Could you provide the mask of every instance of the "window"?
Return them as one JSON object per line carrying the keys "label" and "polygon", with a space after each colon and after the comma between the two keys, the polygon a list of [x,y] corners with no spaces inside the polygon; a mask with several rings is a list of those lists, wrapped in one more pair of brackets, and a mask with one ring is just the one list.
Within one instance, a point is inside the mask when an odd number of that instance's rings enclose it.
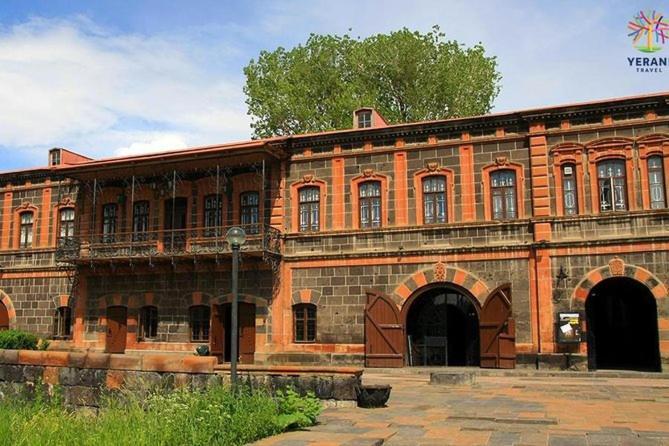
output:
{"label": "window", "polygon": [[205,197],[204,202],[204,228],[205,226],[204,234],[206,237],[217,236],[221,236],[222,234],[221,228],[222,224],[222,202],[221,195],[213,194]]}
{"label": "window", "polygon": [[651,209],[661,209],[666,207],[665,199],[663,167],[662,164],[662,157],[658,156],[652,156],[648,158],[648,171]]}
{"label": "window", "polygon": [[490,177],[492,201],[493,219],[498,220],[513,219],[517,217],[516,200],[516,179],[515,172],[508,170],[499,170],[492,173]]}
{"label": "window", "polygon": [[209,339],[210,317],[210,310],[209,306],[199,305],[190,307],[189,313],[191,329],[191,342],[207,342]]}
{"label": "window", "polygon": [[299,191],[299,228],[300,232],[304,232],[319,231],[320,192],[320,187],[302,187]]}
{"label": "window", "polygon": [[151,339],[157,337],[158,317],[158,312],[157,307],[153,306],[145,306],[140,309],[139,316],[139,337],[142,339]]}
{"label": "window", "polygon": [[115,238],[114,235],[116,232],[117,205],[112,203],[103,206],[103,232],[103,242],[107,243],[114,242]]}
{"label": "window", "polygon": [[71,333],[71,308],[67,306],[63,306],[56,309],[54,324],[54,338],[59,339],[65,339],[70,337]]}
{"label": "window", "polygon": [[66,245],[68,241],[74,237],[74,221],[75,213],[74,209],[70,208],[65,208],[60,210],[60,215],[59,222],[60,226],[59,231],[59,244],[62,246]]}
{"label": "window", "polygon": [[578,215],[577,185],[575,164],[566,164],[562,166],[562,181],[563,197],[564,211],[565,215]]}
{"label": "window", "polygon": [[358,128],[370,128],[372,125],[372,115],[371,111],[361,111],[359,112],[358,113]]}
{"label": "window", "polygon": [[149,221],[149,201],[139,201],[134,203],[133,210],[133,226],[132,233],[133,241],[144,241],[148,239]]}
{"label": "window", "polygon": [[597,167],[597,171],[599,191],[600,212],[621,211],[627,210],[626,197],[626,189],[625,162],[622,160],[609,160],[598,163]]}
{"label": "window", "polygon": [[50,165],[53,166],[60,165],[61,161],[61,151],[58,149],[50,151]]}
{"label": "window", "polygon": [[378,181],[370,181],[362,183],[359,187],[360,227],[362,228],[381,227],[381,183]]}
{"label": "window", "polygon": [[423,220],[425,224],[442,223],[446,222],[446,178],[443,176],[431,176],[423,179],[422,183],[423,191]]}
{"label": "window", "polygon": [[316,306],[312,304],[298,304],[293,306],[294,330],[294,342],[316,342]]}
{"label": "window", "polygon": [[19,248],[29,248],[32,246],[33,238],[33,212],[24,212],[20,214],[20,231]]}
{"label": "window", "polygon": [[240,200],[241,204],[241,225],[243,226],[247,233],[258,233],[259,211],[259,196],[258,192],[246,192],[241,194]]}

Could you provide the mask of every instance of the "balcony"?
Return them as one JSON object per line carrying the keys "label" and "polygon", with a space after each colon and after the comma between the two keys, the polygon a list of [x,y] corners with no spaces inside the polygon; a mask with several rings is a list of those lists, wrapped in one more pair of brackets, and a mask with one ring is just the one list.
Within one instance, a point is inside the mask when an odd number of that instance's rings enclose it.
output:
{"label": "balcony", "polygon": [[[169,258],[214,258],[231,253],[231,249],[225,239],[226,232],[231,226],[221,227],[193,228],[186,229],[151,231],[135,233],[96,234],[87,236],[77,236],[60,239],[56,252],[56,261],[68,263],[82,263],[98,261],[128,261],[145,259],[150,262],[154,259]],[[268,225],[260,224],[240,225],[247,233],[247,241],[241,248],[242,253],[278,259],[281,255],[282,245],[281,234],[279,230]]]}

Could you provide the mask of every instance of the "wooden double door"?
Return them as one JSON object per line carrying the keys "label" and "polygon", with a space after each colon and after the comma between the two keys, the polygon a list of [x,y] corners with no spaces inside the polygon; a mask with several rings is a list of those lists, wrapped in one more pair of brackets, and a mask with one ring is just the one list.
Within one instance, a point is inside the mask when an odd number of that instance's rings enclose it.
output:
{"label": "wooden double door", "polygon": [[125,352],[127,339],[127,308],[123,306],[109,306],[106,313],[107,327],[105,349],[106,353],[119,353],[121,354]]}
{"label": "wooden double door", "polygon": [[[367,296],[367,304],[365,310],[365,366],[370,367],[403,367],[405,363],[405,355],[407,343],[406,332],[406,320],[411,303],[406,303],[401,313],[393,301],[380,293],[369,292]],[[510,284],[505,284],[495,289],[487,298],[479,313],[480,366],[484,368],[514,368],[516,359],[515,344],[515,322],[512,316]]]}
{"label": "wooden double door", "polygon": [[[210,350],[211,354],[217,356],[224,362],[230,362],[231,358],[231,347],[233,340],[233,335],[230,329],[232,312],[230,303],[222,305],[213,305],[212,308],[210,342]],[[238,346],[239,359],[241,363],[250,364],[254,363],[255,343],[255,305],[243,302],[238,302],[238,332],[234,339]]]}

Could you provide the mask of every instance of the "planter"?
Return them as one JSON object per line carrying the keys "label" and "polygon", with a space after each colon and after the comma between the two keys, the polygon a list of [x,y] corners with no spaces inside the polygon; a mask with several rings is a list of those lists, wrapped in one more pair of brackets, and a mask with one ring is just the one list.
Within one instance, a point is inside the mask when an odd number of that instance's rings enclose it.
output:
{"label": "planter", "polygon": [[375,408],[384,407],[389,398],[392,387],[389,385],[362,385],[356,388],[358,406],[365,408]]}

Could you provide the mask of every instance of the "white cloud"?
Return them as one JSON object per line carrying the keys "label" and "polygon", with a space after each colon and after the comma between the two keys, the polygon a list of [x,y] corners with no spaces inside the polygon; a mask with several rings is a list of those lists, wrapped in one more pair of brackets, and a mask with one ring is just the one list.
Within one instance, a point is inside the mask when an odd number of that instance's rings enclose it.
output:
{"label": "white cloud", "polygon": [[114,33],[100,28],[84,18],[63,20],[34,19],[8,29],[0,30],[0,146],[33,150],[37,147],[65,146],[92,156],[107,156],[113,153],[128,155],[140,151],[179,148],[186,146],[249,138],[250,129],[242,92],[242,80],[239,74],[230,74],[212,67],[207,58],[218,59],[217,67],[230,51],[224,44],[214,42],[204,46],[183,36],[150,36]]}

